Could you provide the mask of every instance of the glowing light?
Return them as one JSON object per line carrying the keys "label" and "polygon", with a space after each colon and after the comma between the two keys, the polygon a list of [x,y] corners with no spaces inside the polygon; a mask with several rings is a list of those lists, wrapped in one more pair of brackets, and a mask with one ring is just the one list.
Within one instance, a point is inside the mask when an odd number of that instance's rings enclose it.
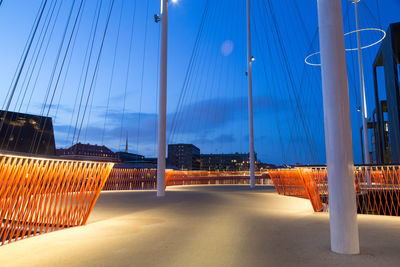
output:
{"label": "glowing light", "polygon": [[170,1],[174,4],[177,4],[178,2],[178,0],[172,0]]}
{"label": "glowing light", "polygon": [[224,41],[221,47],[221,52],[223,56],[228,56],[232,53],[234,49],[234,45],[232,41],[231,40],[227,40],[225,41]]}
{"label": "glowing light", "polygon": [[79,162],[91,164],[96,163],[94,164],[101,163],[108,163],[113,164],[115,163],[105,161],[101,161],[82,159],[73,159],[60,157],[54,156],[55,157],[47,156],[37,156],[28,154],[24,155],[21,154],[21,155],[9,153],[1,153],[0,151],[0,158],[2,157],[6,157],[22,159],[42,160],[50,160],[56,162]]}

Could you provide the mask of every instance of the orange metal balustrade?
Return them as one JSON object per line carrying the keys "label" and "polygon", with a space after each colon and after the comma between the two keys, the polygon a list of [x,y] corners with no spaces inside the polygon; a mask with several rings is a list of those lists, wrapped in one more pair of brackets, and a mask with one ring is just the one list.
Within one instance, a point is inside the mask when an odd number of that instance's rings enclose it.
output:
{"label": "orange metal balustrade", "polygon": [[[167,186],[178,185],[204,185],[227,184],[250,184],[249,172],[241,171],[181,171],[171,171],[167,171],[166,178],[166,182]],[[256,180],[256,184],[269,184],[270,180],[268,174],[265,172],[257,172],[255,175]]]}
{"label": "orange metal balustrade", "polygon": [[[166,186],[181,185],[232,184],[249,184],[249,172],[242,172],[192,171],[182,171],[166,170]],[[157,170],[153,169],[122,169],[114,168],[111,173],[103,189],[104,190],[133,190],[156,189],[156,182]],[[271,180],[266,172],[256,172],[256,184],[271,184]]]}
{"label": "orange metal balustrade", "polygon": [[[270,170],[268,171],[270,175],[276,189],[278,193],[283,195],[303,198],[310,199],[313,207],[315,211],[319,211],[323,210],[323,204],[320,198],[318,189],[315,180],[311,179],[304,170],[296,168],[298,169],[284,169]],[[317,175],[314,176],[317,177]]]}
{"label": "orange metal balustrade", "polygon": [[88,162],[30,157],[4,154],[0,154],[0,220],[1,224],[0,241],[1,245],[29,237],[61,229],[85,224],[114,164],[112,163]]}
{"label": "orange metal balustrade", "polygon": [[[357,207],[358,213],[365,214],[369,214],[395,216],[399,216],[400,210],[400,166],[362,166],[360,167],[355,167],[354,173],[355,185],[357,196]],[[329,206],[327,172],[325,167],[315,167],[313,168],[304,168],[273,170],[269,171],[276,189],[278,193],[291,196],[302,197],[306,194],[310,200],[315,211],[327,211]],[[291,190],[286,190],[282,189],[288,184],[291,185]]]}
{"label": "orange metal balustrade", "polygon": [[279,194],[304,198],[308,198],[308,195],[306,191],[298,169],[293,169],[281,170],[270,170],[268,171],[270,175],[274,185]]}
{"label": "orange metal balustrade", "polygon": [[114,168],[111,172],[109,177],[103,189],[107,191],[114,190],[132,190],[155,189],[156,187],[156,183],[157,169],[136,169],[118,168]]}

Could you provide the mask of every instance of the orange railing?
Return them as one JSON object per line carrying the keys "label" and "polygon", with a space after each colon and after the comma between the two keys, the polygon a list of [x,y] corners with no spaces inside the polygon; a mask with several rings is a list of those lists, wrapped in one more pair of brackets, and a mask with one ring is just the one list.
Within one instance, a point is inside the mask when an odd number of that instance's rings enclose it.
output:
{"label": "orange railing", "polygon": [[0,220],[1,224],[0,245],[32,236],[61,229],[85,224],[113,166],[113,163],[88,162],[43,158],[38,158],[27,156],[0,154]]}
{"label": "orange railing", "polygon": [[[241,171],[180,171],[171,171],[167,171],[166,178],[166,182],[167,186],[178,185],[208,185],[229,184],[233,185],[242,184],[250,184],[249,172]],[[256,184],[270,184],[270,178],[266,172],[257,172],[255,176]]]}
{"label": "orange railing", "polygon": [[111,172],[107,181],[103,189],[103,190],[107,191],[114,190],[132,190],[155,189],[156,185],[157,169],[140,169],[118,168],[114,168]]}
{"label": "orange railing", "polygon": [[308,198],[308,195],[305,189],[303,181],[301,178],[300,173],[298,169],[292,169],[282,170],[279,169],[275,170],[270,170],[268,171],[270,175],[274,185],[279,194],[304,198]]}
{"label": "orange railing", "polygon": [[[357,195],[357,207],[358,213],[395,216],[399,216],[400,212],[400,166],[361,166],[355,167],[354,174],[355,187]],[[291,196],[302,197],[306,196],[310,200],[315,211],[326,211],[329,206],[328,189],[328,179],[327,172],[325,167],[301,167],[303,168],[272,170],[270,171],[273,182],[278,193]],[[286,190],[288,184],[291,190]]]}
{"label": "orange railing", "polygon": [[[218,171],[184,171],[166,170],[166,186],[183,185],[198,185],[233,184],[250,184],[249,172],[241,171],[234,172]],[[157,171],[154,169],[140,169],[114,168],[111,173],[103,189],[104,190],[133,190],[156,189],[156,181]],[[269,175],[265,172],[256,172],[256,184],[272,184]]]}

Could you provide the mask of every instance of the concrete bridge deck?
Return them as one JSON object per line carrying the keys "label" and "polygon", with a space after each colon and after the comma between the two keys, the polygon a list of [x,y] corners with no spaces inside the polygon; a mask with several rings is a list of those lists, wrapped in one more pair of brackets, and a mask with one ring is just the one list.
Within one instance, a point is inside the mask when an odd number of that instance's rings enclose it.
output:
{"label": "concrete bridge deck", "polygon": [[247,266],[400,266],[400,218],[364,215],[359,216],[361,255],[353,256],[338,255],[329,251],[329,219],[326,213],[313,213],[309,200],[280,196],[270,187],[260,187],[252,192],[246,186],[192,186],[168,188],[167,197],[158,200],[153,191],[131,192],[108,192],[102,193],[86,226],[59,231],[28,239],[0,247],[0,266]]}

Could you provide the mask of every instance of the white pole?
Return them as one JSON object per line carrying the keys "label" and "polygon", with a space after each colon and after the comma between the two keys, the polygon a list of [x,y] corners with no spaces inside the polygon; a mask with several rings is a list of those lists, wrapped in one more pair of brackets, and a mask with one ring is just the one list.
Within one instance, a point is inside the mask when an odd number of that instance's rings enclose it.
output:
{"label": "white pole", "polygon": [[321,69],[323,93],[324,121],[325,131],[326,153],[328,176],[329,204],[331,248],[335,253],[350,254],[359,254],[359,241],[357,220],[356,199],[354,180],[354,167],[352,145],[349,98],[343,27],[341,0],[318,0],[318,9],[319,29],[321,56]]}
{"label": "white pole", "polygon": [[255,166],[254,145],[254,138],[253,115],[253,108],[252,85],[252,62],[253,58],[251,52],[251,30],[250,7],[250,0],[247,0],[247,52],[248,74],[248,108],[249,130],[249,153],[250,175],[250,188],[253,189],[255,188]]}
{"label": "white pole", "polygon": [[371,164],[369,149],[368,125],[367,116],[367,109],[365,91],[365,87],[363,67],[363,63],[361,46],[361,42],[359,28],[358,2],[360,0],[351,0],[355,6],[355,17],[356,21],[357,39],[358,60],[359,68],[359,75],[361,95],[362,122],[363,126],[363,146],[364,160],[364,164]]}
{"label": "white pole", "polygon": [[167,67],[168,25],[168,0],[161,0],[161,37],[160,60],[160,74],[159,97],[159,106],[158,129],[158,151],[157,174],[157,196],[161,197],[165,196],[165,168],[166,162],[165,158],[166,148],[166,113],[167,91]]}

